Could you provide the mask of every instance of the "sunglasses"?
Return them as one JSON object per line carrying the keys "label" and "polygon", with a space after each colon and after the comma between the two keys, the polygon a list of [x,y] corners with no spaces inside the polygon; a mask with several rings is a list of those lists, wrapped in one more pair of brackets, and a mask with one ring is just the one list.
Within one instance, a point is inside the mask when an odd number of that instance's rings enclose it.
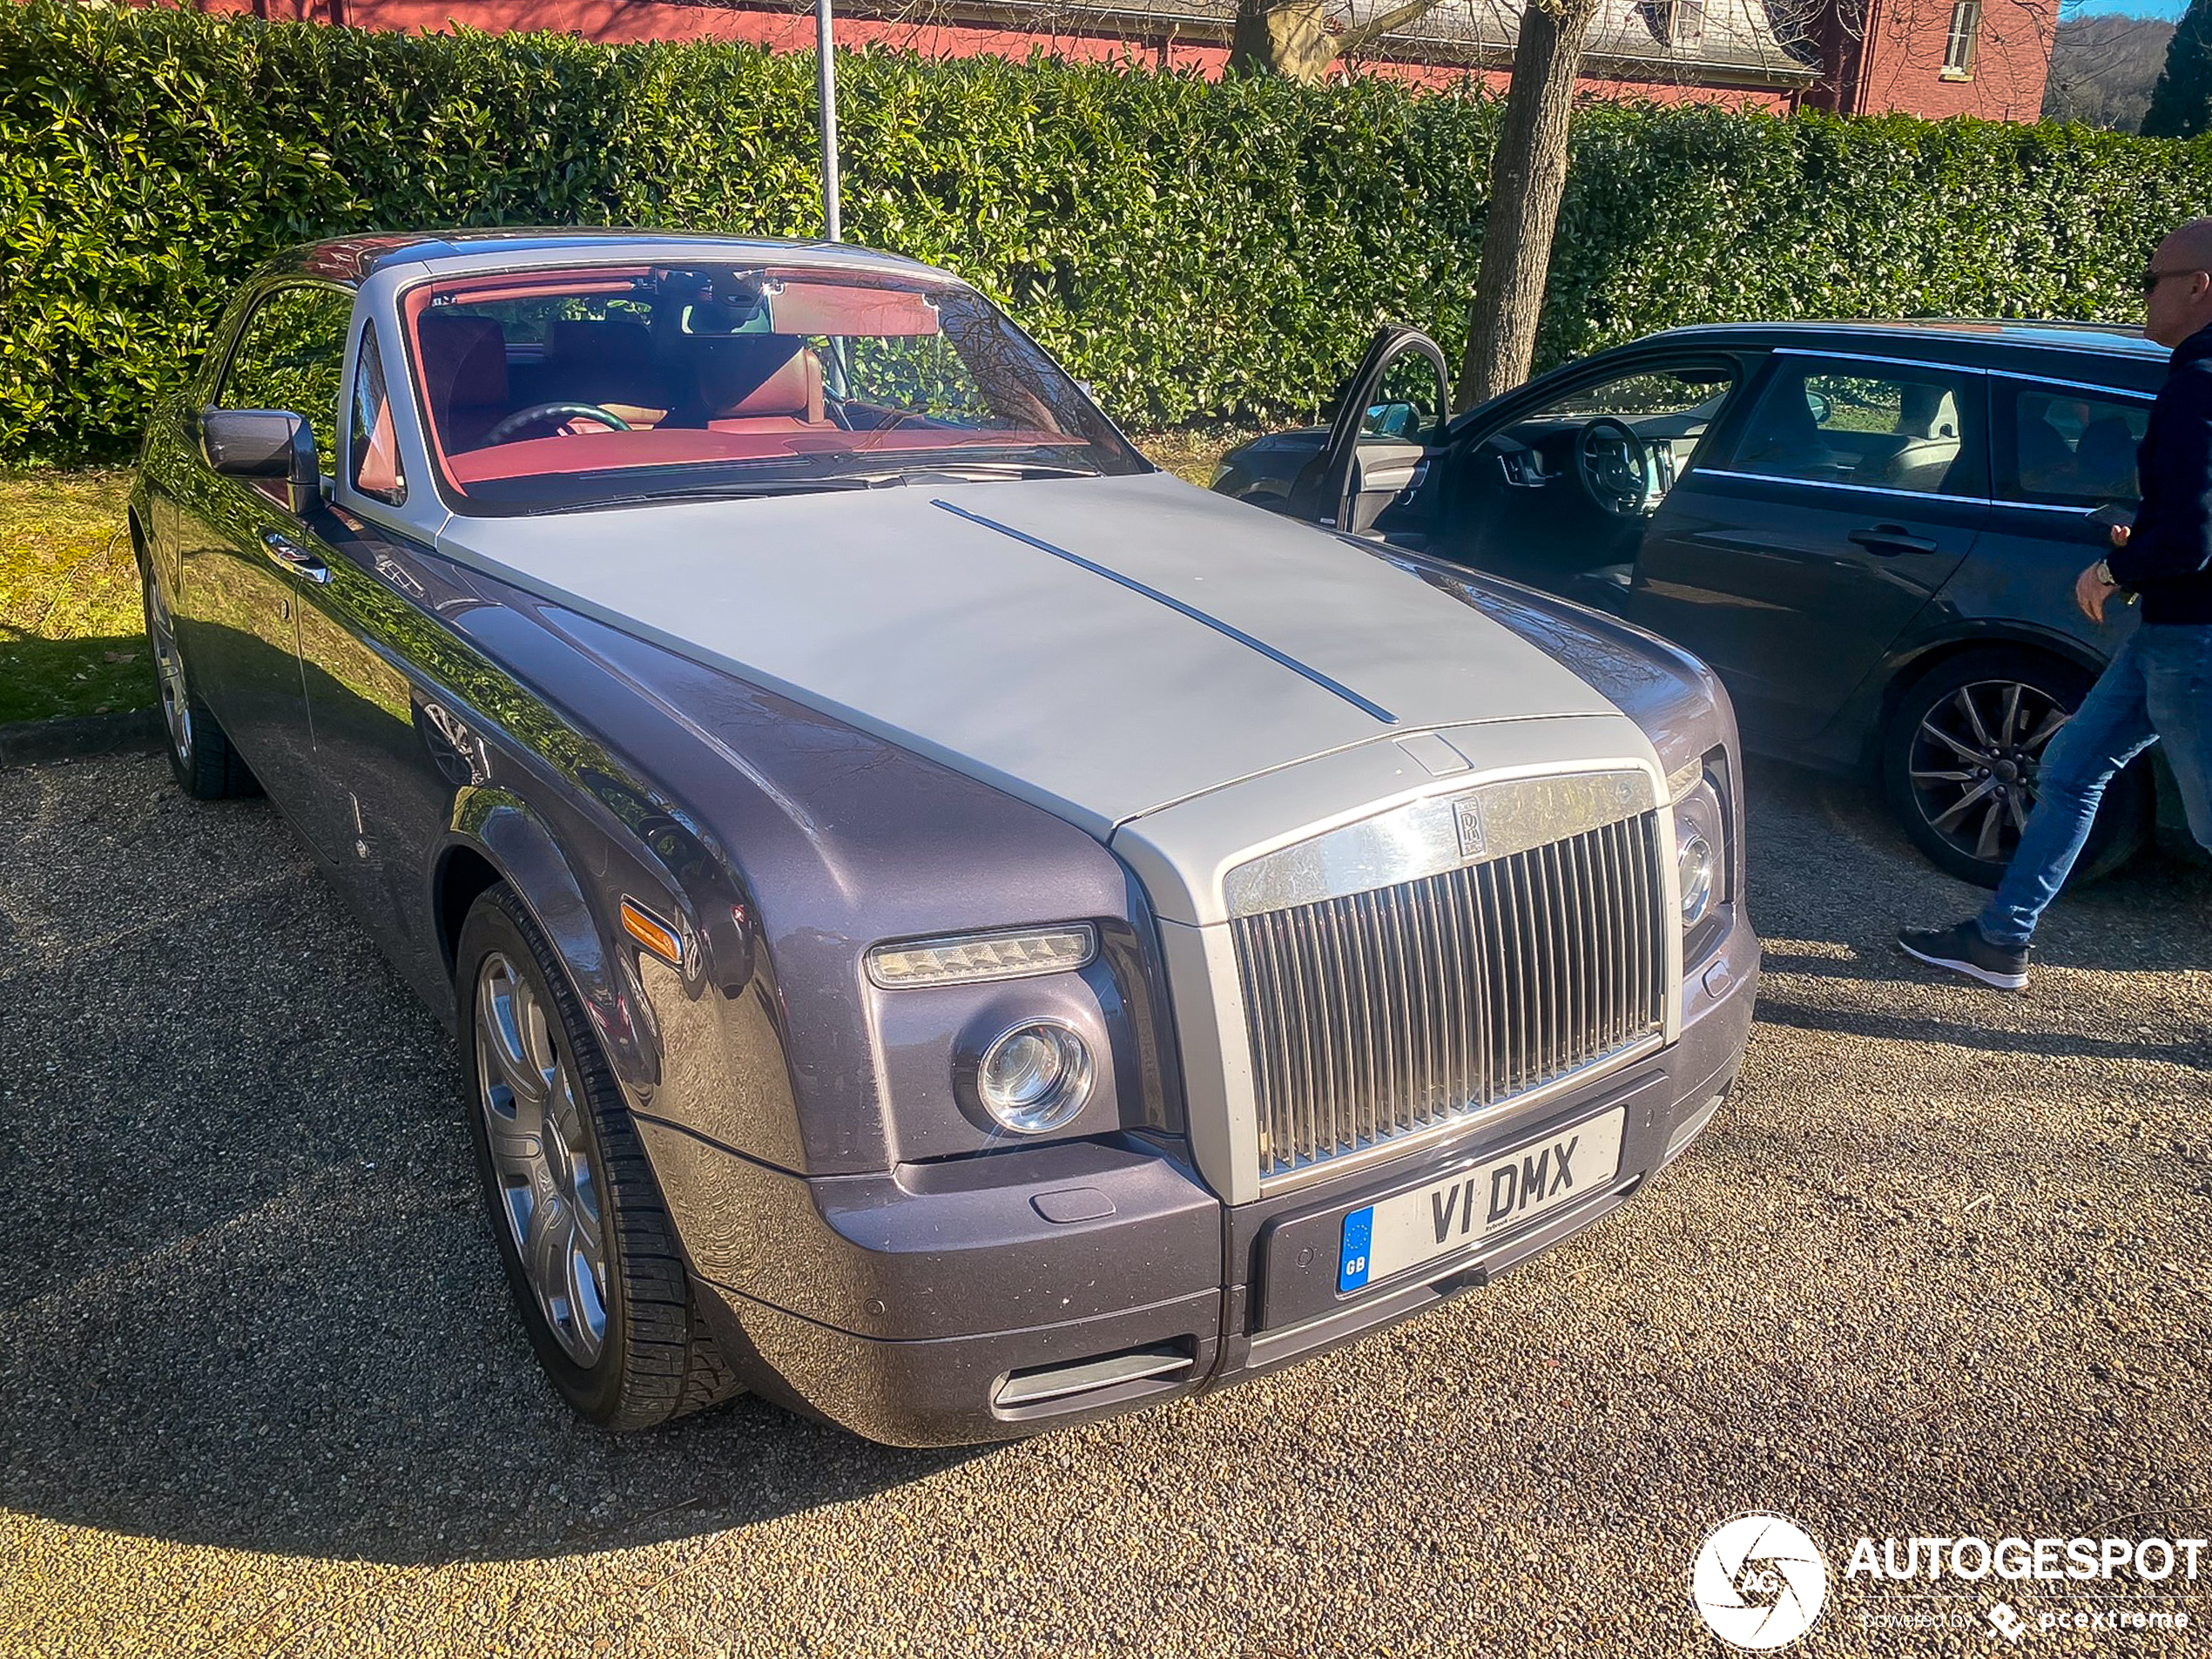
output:
{"label": "sunglasses", "polygon": [[2181,276],[2190,276],[2199,273],[2195,269],[2178,269],[2164,271],[2146,268],[2141,278],[2141,292],[2147,296],[2155,291],[2161,282],[2170,278]]}

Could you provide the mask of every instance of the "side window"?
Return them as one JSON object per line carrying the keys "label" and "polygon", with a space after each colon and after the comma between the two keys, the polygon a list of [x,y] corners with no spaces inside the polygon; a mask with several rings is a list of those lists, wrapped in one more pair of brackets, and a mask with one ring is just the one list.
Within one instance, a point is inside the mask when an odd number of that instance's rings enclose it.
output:
{"label": "side window", "polygon": [[1662,498],[1695,460],[1704,461],[1703,446],[1737,386],[1737,372],[1725,362],[1646,369],[1568,391],[1507,428],[1496,460],[1508,485],[1537,488],[1576,467],[1575,452],[1591,422],[1609,419],[1631,428],[1649,451],[1653,498]]}
{"label": "side window", "polygon": [[2020,382],[1997,382],[1995,464],[1997,494],[2003,499],[2087,508],[2138,500],[2137,450],[2148,425],[2151,405],[2148,399],[2103,397],[2071,389]]}
{"label": "side window", "polygon": [[1979,496],[1974,377],[1964,372],[1867,361],[1826,362],[1783,358],[1745,427],[1729,466],[1735,471],[1812,482],[1844,483],[1917,493]]}
{"label": "side window", "polygon": [[290,410],[307,418],[315,435],[319,452],[328,470],[335,470],[336,445],[334,426],[340,395],[346,334],[352,307],[351,295],[332,289],[298,286],[277,290],[262,300],[248,320],[231,359],[216,401],[220,408]]}
{"label": "side window", "polygon": [[1539,421],[1582,419],[1608,416],[1632,422],[1656,417],[1702,430],[1717,413],[1734,381],[1731,371],[1717,367],[1707,369],[1681,368],[1648,370],[1568,392],[1529,418]]}
{"label": "side window", "polygon": [[1386,364],[1374,397],[1363,415],[1359,434],[1360,441],[1421,442],[1436,429],[1444,416],[1444,393],[1433,364],[1420,351],[1405,349]]}
{"label": "side window", "polygon": [[352,398],[348,473],[352,486],[364,495],[396,505],[405,501],[406,484],[397,450],[394,425],[375,327],[365,327]]}

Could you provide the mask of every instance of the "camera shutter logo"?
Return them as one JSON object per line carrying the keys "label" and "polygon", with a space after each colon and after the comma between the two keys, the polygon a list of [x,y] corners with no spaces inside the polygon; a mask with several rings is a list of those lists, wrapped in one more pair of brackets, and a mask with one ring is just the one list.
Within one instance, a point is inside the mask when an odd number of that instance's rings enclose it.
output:
{"label": "camera shutter logo", "polygon": [[1784,1647],[1806,1633],[1817,1621],[1827,1592],[1827,1568],[1820,1550],[1810,1535],[1791,1521],[1777,1515],[1754,1512],[1723,1522],[1710,1534],[1694,1558],[1690,1576],[1690,1595],[1710,1629],[1724,1642],[1744,1649],[1766,1650]]}

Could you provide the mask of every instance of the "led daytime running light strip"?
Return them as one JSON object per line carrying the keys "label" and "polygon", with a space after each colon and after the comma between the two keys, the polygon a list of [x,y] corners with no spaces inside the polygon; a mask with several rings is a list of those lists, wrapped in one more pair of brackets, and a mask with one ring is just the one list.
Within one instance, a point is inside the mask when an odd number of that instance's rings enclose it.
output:
{"label": "led daytime running light strip", "polygon": [[870,980],[882,988],[905,988],[955,983],[988,982],[1070,971],[1087,966],[1097,954],[1096,930],[1087,923],[1055,928],[959,935],[877,946],[867,953],[867,968]]}

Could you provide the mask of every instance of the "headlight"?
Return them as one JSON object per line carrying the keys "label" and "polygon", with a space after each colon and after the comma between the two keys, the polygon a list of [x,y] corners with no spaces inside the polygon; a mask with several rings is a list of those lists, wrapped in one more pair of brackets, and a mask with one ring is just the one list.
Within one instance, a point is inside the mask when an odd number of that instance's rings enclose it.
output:
{"label": "headlight", "polygon": [[1731,891],[1728,756],[1724,749],[1715,748],[1690,765],[1677,769],[1669,779],[1674,822],[1685,968],[1695,967],[1717,945],[1723,924],[1718,904],[1733,897]]}
{"label": "headlight", "polygon": [[1678,871],[1682,921],[1686,930],[1696,927],[1710,909],[1715,886],[1717,857],[1712,846],[1703,834],[1693,829],[1688,832],[1678,846]]}
{"label": "headlight", "polygon": [[1017,1134],[1039,1134],[1060,1126],[1074,1116],[1089,1097],[1093,1069],[1088,1047],[1073,1029],[1055,1021],[1037,1020],[1006,1031],[986,1049],[976,1066],[974,1086],[981,1103],[996,1122]]}
{"label": "headlight", "polygon": [[1088,923],[1058,928],[961,935],[875,947],[867,955],[867,972],[878,987],[894,988],[998,981],[1079,969],[1096,957],[1097,942],[1096,930]]}

